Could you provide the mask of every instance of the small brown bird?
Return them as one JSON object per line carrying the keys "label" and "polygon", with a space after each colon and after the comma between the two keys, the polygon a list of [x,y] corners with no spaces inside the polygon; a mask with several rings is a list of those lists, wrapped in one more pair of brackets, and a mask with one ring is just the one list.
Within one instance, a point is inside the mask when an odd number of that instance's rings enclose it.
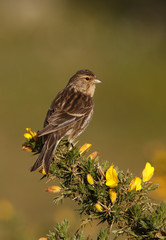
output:
{"label": "small brown bird", "polygon": [[63,137],[67,137],[70,143],[83,132],[88,125],[93,113],[94,104],[93,100],[93,96],[95,91],[95,87],[96,83],[100,83],[101,81],[97,79],[94,73],[89,70],[78,70],[76,74],[71,77],[67,85],[56,97],[53,101],[47,113],[44,123],[44,128],[37,133],[38,137],[43,137],[44,144],[41,153],[32,167],[30,171],[34,171],[41,166],[42,166],[47,174],[48,174],[52,158],[58,144]]}

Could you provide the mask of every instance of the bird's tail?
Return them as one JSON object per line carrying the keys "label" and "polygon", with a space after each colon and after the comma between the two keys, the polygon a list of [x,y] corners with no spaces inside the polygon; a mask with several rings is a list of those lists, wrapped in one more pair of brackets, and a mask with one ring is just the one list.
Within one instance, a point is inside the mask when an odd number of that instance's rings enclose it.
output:
{"label": "bird's tail", "polygon": [[44,171],[48,174],[53,154],[60,140],[57,136],[57,134],[53,133],[51,135],[50,133],[45,141],[44,145],[41,152],[36,161],[32,167],[30,171],[34,171],[41,166],[43,166]]}

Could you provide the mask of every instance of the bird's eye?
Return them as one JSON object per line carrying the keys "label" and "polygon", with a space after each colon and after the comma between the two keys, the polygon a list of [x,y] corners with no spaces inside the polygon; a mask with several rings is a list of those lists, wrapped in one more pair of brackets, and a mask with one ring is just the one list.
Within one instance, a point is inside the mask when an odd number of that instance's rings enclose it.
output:
{"label": "bird's eye", "polygon": [[84,78],[87,80],[90,80],[90,78],[88,77]]}

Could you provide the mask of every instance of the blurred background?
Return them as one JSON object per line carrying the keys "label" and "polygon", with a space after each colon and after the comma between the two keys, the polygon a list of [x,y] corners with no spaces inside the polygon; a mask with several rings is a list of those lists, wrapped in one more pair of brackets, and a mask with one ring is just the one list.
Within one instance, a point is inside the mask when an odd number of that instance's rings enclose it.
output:
{"label": "blurred background", "polygon": [[[33,131],[41,130],[48,107],[55,96],[66,84],[68,80],[77,70],[87,68],[93,71],[102,82],[96,89],[95,98],[95,111],[91,123],[85,132],[79,137],[80,145],[86,142],[93,143],[93,150],[100,151],[101,161],[107,160],[125,171],[128,169],[139,177],[146,162],[150,161],[155,168],[154,184],[159,182],[160,186],[154,197],[156,202],[166,199],[166,187],[164,190],[166,179],[166,46],[166,2],[161,0],[155,1],[127,1],[122,0],[116,1],[97,1],[33,0],[0,0],[0,84],[1,121],[0,128],[1,135],[0,144],[1,151],[0,170],[0,239],[9,240],[35,240],[51,231],[55,223],[67,218],[71,221],[71,231],[76,230],[79,225],[78,216],[75,205],[70,201],[66,201],[57,207],[53,203],[53,195],[45,192],[45,188],[49,186],[44,180],[40,182],[41,174],[37,172],[31,174],[29,170],[36,158],[30,153],[20,151],[24,139],[23,135],[26,127],[31,127]],[[94,240],[96,228],[91,228],[90,232]]]}

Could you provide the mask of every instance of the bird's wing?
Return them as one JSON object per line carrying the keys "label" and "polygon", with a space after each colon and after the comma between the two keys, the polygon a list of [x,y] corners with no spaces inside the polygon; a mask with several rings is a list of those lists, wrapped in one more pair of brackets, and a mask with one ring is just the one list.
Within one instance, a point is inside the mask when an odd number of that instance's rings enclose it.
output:
{"label": "bird's wing", "polygon": [[47,113],[44,124],[44,128],[40,131],[38,132],[38,136],[41,136],[46,135],[50,133],[55,132],[61,129],[70,125],[76,121],[78,121],[89,114],[93,108],[93,99],[81,93],[75,93],[74,89],[65,88],[65,89],[61,91],[53,101]]}
{"label": "bird's wing", "polygon": [[41,136],[46,135],[50,133],[55,132],[65,127],[67,127],[73,123],[78,121],[90,113],[91,109],[92,108],[86,108],[79,111],[80,112],[72,113],[61,111],[56,111],[53,113],[51,115],[47,121],[48,123],[42,130],[38,132],[38,136],[40,137]]}

